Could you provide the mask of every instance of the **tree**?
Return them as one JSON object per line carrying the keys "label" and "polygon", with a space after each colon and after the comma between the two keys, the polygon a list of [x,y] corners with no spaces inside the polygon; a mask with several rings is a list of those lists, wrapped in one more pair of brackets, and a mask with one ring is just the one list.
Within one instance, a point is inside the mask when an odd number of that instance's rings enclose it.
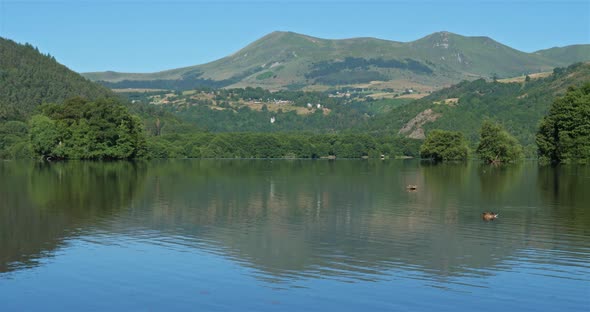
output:
{"label": "tree", "polygon": [[432,130],[428,135],[420,149],[420,154],[422,158],[430,158],[438,161],[445,160],[464,160],[467,158],[469,150],[467,143],[462,133],[453,131],[437,130]]}
{"label": "tree", "polygon": [[33,152],[38,156],[68,159],[127,159],[144,157],[146,153],[146,144],[142,122],[138,117],[132,116],[122,104],[114,100],[99,100],[91,102],[81,98],[75,98],[64,102],[62,105],[51,104],[42,107],[43,115],[35,115],[31,120],[30,136]]}
{"label": "tree", "polygon": [[489,163],[509,162],[518,160],[523,157],[523,150],[517,139],[508,133],[500,124],[487,120],[483,122],[480,132],[480,141],[476,150],[479,158]]}
{"label": "tree", "polygon": [[540,125],[536,138],[540,159],[556,163],[577,161],[578,162],[588,162],[590,159],[590,83],[587,83],[580,88],[576,88],[570,87],[564,97],[558,98],[552,103],[548,113],[543,119]]}
{"label": "tree", "polygon": [[[24,142],[27,146],[29,142],[28,137],[28,128],[26,123],[19,121],[10,121],[6,122],[0,122],[0,158],[13,158],[15,154],[11,151],[18,145],[20,150],[23,146],[19,145]],[[18,153],[22,155],[24,153]]]}
{"label": "tree", "polygon": [[30,125],[30,138],[33,151],[36,155],[43,157],[56,157],[55,150],[59,143],[59,133],[56,127],[55,121],[51,120],[49,117],[41,115],[36,115],[31,118]]}

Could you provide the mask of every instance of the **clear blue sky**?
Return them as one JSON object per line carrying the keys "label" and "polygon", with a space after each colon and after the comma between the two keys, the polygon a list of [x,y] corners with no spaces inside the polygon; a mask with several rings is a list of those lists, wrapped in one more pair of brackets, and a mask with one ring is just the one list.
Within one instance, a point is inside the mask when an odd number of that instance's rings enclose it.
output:
{"label": "clear blue sky", "polygon": [[187,1],[137,0],[117,1],[61,0],[31,1],[0,0],[0,36],[23,43],[27,41],[72,69],[79,72],[111,70],[130,72],[149,72],[204,63],[230,54],[262,36],[275,30],[293,31],[323,38],[346,38],[364,36],[400,41],[413,41],[433,32],[445,30],[464,35],[478,35],[487,36],[517,49],[529,52],[549,47],[590,42],[590,0],[576,1],[479,1],[342,1],[319,0],[313,1]]}

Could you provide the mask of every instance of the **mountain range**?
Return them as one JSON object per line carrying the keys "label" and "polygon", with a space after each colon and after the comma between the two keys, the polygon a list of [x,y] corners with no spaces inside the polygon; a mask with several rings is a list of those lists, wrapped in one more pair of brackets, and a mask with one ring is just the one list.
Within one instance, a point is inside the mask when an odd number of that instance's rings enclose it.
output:
{"label": "mountain range", "polygon": [[517,50],[486,37],[469,37],[442,31],[411,42],[400,42],[371,38],[358,38],[333,40],[317,38],[297,33],[276,31],[263,37],[231,55],[209,63],[152,73],[122,73],[110,71],[86,73],[81,74],[91,80],[100,82],[110,88],[146,88],[187,90],[199,87],[260,87],[271,90],[286,89],[323,90],[340,86],[370,87],[376,89],[400,89],[411,88],[421,91],[432,91],[465,80],[474,80],[479,78],[508,77],[547,71],[577,62],[590,60],[590,44],[584,44],[559,47],[528,53]]}

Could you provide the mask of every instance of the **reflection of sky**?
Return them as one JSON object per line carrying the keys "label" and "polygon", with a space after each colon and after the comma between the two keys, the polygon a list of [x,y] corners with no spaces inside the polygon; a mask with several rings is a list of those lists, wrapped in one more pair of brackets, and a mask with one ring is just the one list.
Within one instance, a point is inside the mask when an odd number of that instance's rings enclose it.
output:
{"label": "reflection of sky", "polygon": [[[49,306],[62,304],[66,294],[80,292],[80,296],[67,301],[71,309],[84,302],[90,302],[100,311],[114,306],[136,310],[151,304],[162,309],[161,302],[175,300],[180,308],[194,304],[217,309],[240,303],[239,299],[223,297],[239,295],[245,308],[261,310],[279,305],[295,309],[311,304],[320,309],[352,309],[366,303],[375,308],[390,309],[408,304],[423,309],[440,305],[449,308],[455,305],[465,310],[494,310],[500,300],[510,301],[509,308],[521,309],[530,303],[534,308],[555,308],[558,303],[573,308],[582,306],[588,289],[590,270],[586,260],[590,250],[581,202],[586,202],[585,185],[581,180],[560,178],[559,192],[539,192],[545,189],[554,190],[555,172],[531,166],[495,171],[472,166],[419,166],[415,163],[325,162],[226,162],[196,162],[165,163],[137,179],[143,191],[121,192],[123,200],[91,201],[93,194],[122,189],[111,183],[86,183],[81,189],[94,209],[68,209],[54,203],[67,203],[70,193],[48,189],[35,204],[25,203],[18,210],[12,206],[0,207],[1,243],[10,248],[0,259],[9,259],[8,273],[0,273],[0,297],[9,296],[8,305],[15,308],[27,296],[37,299],[26,303],[49,301]],[[502,207],[500,221],[485,223],[480,218],[481,210]],[[404,189],[409,180],[420,185],[419,191],[410,193]],[[136,185],[135,179],[110,179],[123,185]],[[30,225],[31,220],[43,225],[54,225],[48,229]],[[131,168],[121,168],[117,173],[125,177]],[[45,173],[49,182],[54,176],[54,171]],[[8,218],[13,218],[19,226],[14,228]],[[91,174],[83,178],[92,181],[95,177]]]}
{"label": "reflection of sky", "polygon": [[69,242],[51,258],[44,259],[41,266],[28,270],[16,271],[3,276],[0,282],[3,309],[12,310],[147,310],[225,310],[229,308],[244,310],[354,311],[367,310],[396,310],[487,311],[503,310],[508,311],[579,311],[588,304],[588,267],[579,268],[580,279],[570,279],[569,268],[528,262],[515,262],[503,270],[495,271],[484,279],[466,276],[440,281],[419,270],[410,267],[386,270],[377,281],[350,280],[334,278],[300,277],[288,283],[274,283],[261,279],[258,275],[265,274],[219,254],[175,244],[153,243],[141,238],[117,235],[109,237],[108,241],[125,243],[112,245],[92,242],[83,237]]}

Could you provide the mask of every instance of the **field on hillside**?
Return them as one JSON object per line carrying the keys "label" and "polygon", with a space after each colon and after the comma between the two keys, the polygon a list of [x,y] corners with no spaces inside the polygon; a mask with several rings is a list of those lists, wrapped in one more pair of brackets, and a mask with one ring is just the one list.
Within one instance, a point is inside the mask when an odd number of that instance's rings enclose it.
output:
{"label": "field on hillside", "polygon": [[544,78],[549,76],[554,72],[542,72],[540,73],[535,73],[528,75],[523,75],[515,77],[510,78],[498,79],[498,82],[507,83],[515,83],[513,82],[520,83],[525,82],[527,76],[531,79],[533,79]]}

